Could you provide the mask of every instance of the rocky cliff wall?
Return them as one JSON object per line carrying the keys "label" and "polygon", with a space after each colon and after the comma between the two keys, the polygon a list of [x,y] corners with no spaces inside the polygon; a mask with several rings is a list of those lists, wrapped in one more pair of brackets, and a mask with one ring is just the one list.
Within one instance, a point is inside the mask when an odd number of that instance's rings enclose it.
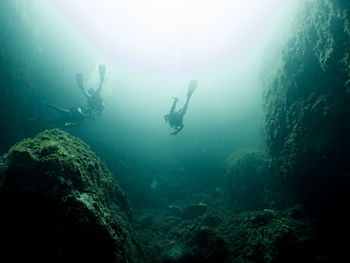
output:
{"label": "rocky cliff wall", "polygon": [[306,2],[300,10],[295,26],[283,50],[279,64],[268,84],[264,94],[265,126],[267,142],[271,153],[280,172],[287,185],[294,191],[305,204],[318,207],[343,207],[349,199],[348,188],[350,184],[350,19],[350,2],[346,0],[315,0]]}

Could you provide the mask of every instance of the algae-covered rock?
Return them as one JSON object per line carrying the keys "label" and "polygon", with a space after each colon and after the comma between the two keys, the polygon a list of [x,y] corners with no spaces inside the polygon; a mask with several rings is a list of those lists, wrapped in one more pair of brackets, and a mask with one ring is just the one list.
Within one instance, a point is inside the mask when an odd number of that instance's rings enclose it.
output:
{"label": "algae-covered rock", "polygon": [[[340,246],[341,240],[336,228],[331,224],[328,231],[321,231],[319,223],[314,219],[307,217],[302,208],[297,206],[281,210],[269,209],[236,213],[227,207],[217,207],[218,211],[212,207],[208,208],[204,215],[190,220],[181,221],[178,217],[169,216],[169,211],[154,210],[146,215],[140,215],[143,221],[145,217],[153,216],[152,224],[142,225],[137,232],[137,238],[144,253],[143,258],[146,263],[155,263],[214,262],[266,263],[291,262],[338,262],[342,251],[348,251]],[[348,236],[344,233],[343,237]],[[338,234],[329,234],[333,232]]]}
{"label": "algae-covered rock", "polygon": [[349,203],[350,171],[350,60],[350,2],[346,0],[316,0],[305,2],[297,20],[294,28],[283,50],[280,62],[265,91],[265,126],[267,143],[275,163],[286,183],[304,203],[321,211],[326,211],[329,207],[344,208]]}
{"label": "algae-covered rock", "polygon": [[0,220],[1,258],[8,256],[13,263],[21,260],[37,262],[85,262],[132,262],[135,250],[129,223],[131,216],[131,210],[126,196],[119,187],[106,167],[84,142],[58,129],[45,131],[30,139],[26,139],[13,146],[0,160],[0,201],[1,213]]}
{"label": "algae-covered rock", "polygon": [[264,208],[274,206],[278,204],[280,197],[276,194],[282,189],[282,185],[270,167],[270,159],[268,155],[260,151],[251,149],[246,149],[237,152],[231,155],[226,162],[226,182],[229,194],[234,202],[243,209],[256,209],[264,207]]}
{"label": "algae-covered rock", "polygon": [[206,212],[208,205],[204,203],[199,203],[197,204],[191,204],[185,207],[181,215],[183,219],[192,219],[198,217],[202,215]]}
{"label": "algae-covered rock", "polygon": [[182,213],[182,209],[180,207],[172,205],[168,205],[168,207],[167,207],[169,211],[170,211],[172,215],[177,216],[181,216]]}
{"label": "algae-covered rock", "polygon": [[172,241],[169,248],[164,252],[163,257],[165,262],[183,263],[188,262],[201,262],[206,263],[223,262],[221,263],[227,262],[228,256],[228,246],[225,240],[212,228],[195,224],[186,224],[184,225],[180,225],[172,231],[169,236]]}
{"label": "algae-covered rock", "polygon": [[288,262],[332,262],[330,261],[323,261],[322,258],[327,253],[323,247],[319,246],[319,242],[318,230],[313,220],[302,217],[302,213],[298,207],[278,211],[276,210],[266,209],[262,211],[250,211],[231,215],[219,226],[217,231],[222,234],[225,239],[230,240],[229,247],[231,262],[247,262],[254,263],[263,262],[267,263]]}

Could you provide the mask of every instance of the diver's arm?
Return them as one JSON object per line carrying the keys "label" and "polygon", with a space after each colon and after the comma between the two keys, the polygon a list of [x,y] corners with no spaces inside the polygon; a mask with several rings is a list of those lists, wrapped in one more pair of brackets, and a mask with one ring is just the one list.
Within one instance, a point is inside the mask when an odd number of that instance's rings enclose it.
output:
{"label": "diver's arm", "polygon": [[100,81],[100,83],[98,89],[97,88],[96,92],[98,95],[100,93],[102,89],[103,81]]}
{"label": "diver's arm", "polygon": [[60,124],[65,122],[68,120],[65,117],[65,116],[60,117],[56,119],[51,119],[39,116],[36,118],[32,120],[37,120],[43,122],[51,124]]}
{"label": "diver's arm", "polygon": [[180,127],[181,128],[176,129],[172,134],[171,132],[171,135],[175,135],[181,131],[184,127],[183,123]]}
{"label": "diver's arm", "polygon": [[102,86],[104,82],[105,72],[106,68],[105,65],[101,64],[100,63],[99,68],[100,82],[99,87],[96,91],[98,95],[99,93],[102,89]]}

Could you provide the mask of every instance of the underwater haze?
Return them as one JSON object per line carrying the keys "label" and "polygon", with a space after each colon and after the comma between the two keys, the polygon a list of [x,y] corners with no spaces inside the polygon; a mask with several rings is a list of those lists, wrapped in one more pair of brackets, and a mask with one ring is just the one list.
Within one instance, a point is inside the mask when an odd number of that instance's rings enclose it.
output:
{"label": "underwater haze", "polygon": [[15,262],[31,261],[40,262],[196,263],[231,262],[267,263],[310,262],[342,262],[348,255],[349,217],[346,213],[350,204],[350,120],[350,0],[104,0],[0,0],[0,176],[0,256]]}
{"label": "underwater haze", "polygon": [[[18,7],[22,9],[32,47],[25,50],[32,53],[21,57],[21,62],[37,68],[35,72],[42,80],[41,87],[35,87],[48,103],[67,108],[84,104],[85,100],[74,79],[74,75],[79,72],[84,74],[86,89],[97,87],[99,82],[97,66],[101,63],[106,65],[106,79],[101,94],[106,107],[101,115],[77,128],[72,128],[70,132],[81,137],[103,155],[120,154],[135,162],[141,162],[149,168],[159,166],[166,170],[167,162],[178,162],[182,165],[191,159],[198,163],[198,170],[210,164],[219,169],[229,154],[241,147],[265,148],[262,115],[262,91],[265,78],[272,70],[288,32],[294,10],[297,5],[296,1],[279,1],[275,0],[257,1],[110,1],[36,1],[18,1]],[[198,80],[198,86],[191,99],[188,110],[184,118],[184,129],[175,136],[170,136],[171,130],[165,123],[163,115],[169,112],[173,95],[180,99],[178,108],[184,104],[190,79]],[[33,112],[25,112],[24,120],[39,111],[41,98],[33,103]],[[24,38],[22,45],[27,45]]]}

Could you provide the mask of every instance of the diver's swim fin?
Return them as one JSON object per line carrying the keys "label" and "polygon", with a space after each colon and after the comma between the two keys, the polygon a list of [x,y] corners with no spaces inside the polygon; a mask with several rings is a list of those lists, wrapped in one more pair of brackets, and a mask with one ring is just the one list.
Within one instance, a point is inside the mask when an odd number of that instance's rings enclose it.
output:
{"label": "diver's swim fin", "polygon": [[198,83],[196,80],[191,80],[189,85],[188,90],[187,97],[193,96],[192,95],[193,93],[197,87]]}

